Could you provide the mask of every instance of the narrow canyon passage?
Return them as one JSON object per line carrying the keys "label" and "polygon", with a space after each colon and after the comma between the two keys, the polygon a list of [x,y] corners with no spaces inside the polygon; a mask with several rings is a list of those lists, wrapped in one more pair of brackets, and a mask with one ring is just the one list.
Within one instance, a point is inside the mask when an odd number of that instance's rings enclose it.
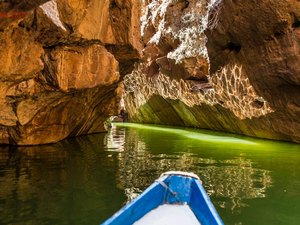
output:
{"label": "narrow canyon passage", "polygon": [[[47,0],[0,0],[0,224],[7,225],[45,224],[50,225],[99,224],[140,194],[163,173],[170,170],[197,173],[203,182],[203,187],[195,176],[179,173],[174,183],[184,191],[186,198],[169,202],[156,196],[145,203],[187,204],[200,223],[213,220],[219,225],[223,222],[227,225],[297,225],[300,220],[300,144],[300,1],[289,0]],[[175,193],[164,183],[160,187],[160,197]],[[139,215],[127,221],[127,225],[137,221]],[[214,205],[218,212],[206,205]]]}
{"label": "narrow canyon passage", "polygon": [[33,3],[26,0],[11,1],[0,1],[0,143],[12,145],[35,145],[53,143],[71,137],[87,134],[105,132],[105,121],[111,116],[120,113],[120,100],[123,95],[129,121],[134,122],[201,128],[270,139],[300,142],[300,69],[299,65],[300,53],[300,3],[290,0],[236,1],[212,0],[105,0],[101,1],[93,0],[76,1],[68,0],[40,0]]}

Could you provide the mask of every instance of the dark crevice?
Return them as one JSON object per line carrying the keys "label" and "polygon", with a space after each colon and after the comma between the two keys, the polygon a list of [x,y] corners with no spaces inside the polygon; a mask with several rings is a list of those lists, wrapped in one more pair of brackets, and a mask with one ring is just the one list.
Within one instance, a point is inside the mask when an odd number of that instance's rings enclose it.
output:
{"label": "dark crevice", "polygon": [[95,44],[98,44],[103,46],[103,43],[99,40],[93,39],[95,40],[77,39],[79,40],[69,41],[57,42],[57,43],[49,45],[43,46],[44,49],[53,49],[57,47],[66,46],[75,46],[86,47],[91,46]]}
{"label": "dark crevice", "polygon": [[236,53],[239,53],[241,49],[241,45],[239,43],[229,42],[226,47],[226,49],[229,49],[227,50],[232,51]]}
{"label": "dark crevice", "polygon": [[278,27],[274,32],[274,37],[279,38],[285,35],[285,33],[284,29],[280,29],[280,27]]}
{"label": "dark crevice", "polygon": [[205,83],[208,82],[208,78],[206,77],[201,77],[191,76],[187,78],[184,80],[191,81],[197,81]]}
{"label": "dark crevice", "polygon": [[300,27],[300,20],[296,17],[294,15],[294,22],[292,24],[292,28],[296,28]]}
{"label": "dark crevice", "polygon": [[74,30],[72,25],[67,23],[63,22],[64,27],[67,29],[70,34],[74,33]]}
{"label": "dark crevice", "polygon": [[275,32],[274,35],[277,39],[278,38],[282,37],[285,33],[283,32]]}
{"label": "dark crevice", "polygon": [[288,27],[288,22],[286,21],[280,21],[274,28],[274,37],[279,38],[283,37],[285,34]]}
{"label": "dark crevice", "polygon": [[187,8],[188,8],[189,4],[189,1],[187,0],[184,1],[184,6],[183,10]]}
{"label": "dark crevice", "polygon": [[125,74],[131,73],[131,72],[133,69],[135,63],[139,60],[140,56],[137,50],[132,47],[134,46],[130,45],[114,45],[110,44],[104,46],[108,52],[110,52],[115,58],[119,63],[121,79]]}
{"label": "dark crevice", "polygon": [[263,107],[265,103],[263,99],[259,98],[255,99],[251,104],[252,106],[259,109]]}
{"label": "dark crevice", "polygon": [[38,30],[38,26],[37,23],[38,25],[37,18],[37,14],[36,10],[34,10],[32,24],[31,26],[35,32],[36,31]]}
{"label": "dark crevice", "polygon": [[296,15],[294,14],[296,13],[292,13],[291,14],[290,13],[292,22],[291,26],[294,30],[295,29],[300,27],[300,18]]}
{"label": "dark crevice", "polygon": [[117,8],[121,10],[121,9],[118,4],[115,0],[111,1],[109,6],[110,10],[116,8]]}

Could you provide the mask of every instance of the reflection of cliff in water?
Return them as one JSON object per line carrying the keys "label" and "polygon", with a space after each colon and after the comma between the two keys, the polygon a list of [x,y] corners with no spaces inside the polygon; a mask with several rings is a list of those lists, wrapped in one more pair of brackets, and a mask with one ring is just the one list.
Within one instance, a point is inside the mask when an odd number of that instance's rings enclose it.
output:
{"label": "reflection of cliff in water", "polygon": [[108,216],[117,210],[120,204],[120,200],[124,199],[123,192],[115,189],[114,173],[117,165],[116,162],[118,160],[112,157],[107,157],[107,153],[103,151],[104,147],[104,134],[99,134],[88,136],[80,137],[63,141],[53,145],[28,147],[0,148],[0,224],[84,224],[98,224]]}
{"label": "reflection of cliff in water", "polygon": [[[203,157],[198,152],[188,150],[189,140],[174,143],[174,149],[162,149],[164,144],[160,144],[164,138],[162,133],[156,140],[154,132],[150,135],[151,131],[141,131],[134,129],[126,129],[126,132],[116,134],[114,126],[107,137],[108,142],[123,143],[119,148],[118,160],[119,167],[117,171],[116,177],[119,188],[124,189],[127,196],[130,199],[154,181],[162,173],[169,170],[173,170],[192,171],[200,176],[207,191],[212,197],[218,201],[220,207],[238,208],[243,206],[242,200],[257,198],[264,198],[267,190],[272,183],[270,172],[262,169],[254,168],[252,161],[241,156],[229,159],[215,159],[209,156]],[[177,151],[180,147],[182,149]],[[161,153],[163,151],[168,153]]]}
{"label": "reflection of cliff in water", "polygon": [[[42,148],[38,147],[19,148],[15,147],[11,148],[8,147],[0,149],[0,182],[1,186],[0,191],[0,200],[1,204],[0,211],[0,224],[16,224],[16,222],[20,222],[20,224],[34,224],[37,218],[41,219],[39,215],[44,213],[51,208],[49,214],[60,211],[52,205],[48,198],[54,197],[59,198],[59,192],[57,196],[51,193],[51,188],[43,182],[47,179],[58,185],[65,185],[66,174],[57,170],[51,170],[51,168],[63,167],[67,159],[67,155],[65,151],[58,151],[50,146],[45,146]],[[43,224],[41,220],[39,224]],[[39,152],[40,149],[44,150]]]}
{"label": "reflection of cliff in water", "polygon": [[[226,224],[243,224],[239,221],[248,221],[244,224],[255,224],[256,215],[259,219],[267,215],[283,215],[290,220],[285,224],[297,224],[299,203],[299,176],[300,149],[299,145],[264,142],[236,137],[214,136],[208,132],[204,135],[187,129],[169,129],[157,126],[151,130],[151,126],[127,127],[123,124],[111,130],[108,134],[99,134],[69,139],[53,145],[30,147],[0,147],[0,224],[16,224],[20,225],[35,224],[41,225],[46,224],[65,225],[70,224],[98,224],[116,211],[129,199],[136,196],[164,172],[170,170],[178,170],[193,171],[200,176],[214,203]],[[277,218],[272,217],[270,221],[262,224],[276,224]],[[243,207],[246,203],[250,207]]]}

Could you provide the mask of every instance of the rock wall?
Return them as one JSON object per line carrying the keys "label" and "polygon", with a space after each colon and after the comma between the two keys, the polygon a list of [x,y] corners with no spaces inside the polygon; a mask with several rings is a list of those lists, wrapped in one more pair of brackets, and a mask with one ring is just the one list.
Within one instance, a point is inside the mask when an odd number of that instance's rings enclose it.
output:
{"label": "rock wall", "polygon": [[141,46],[139,26],[140,8],[139,1],[129,0],[85,0],[81,1],[69,0],[40,0],[36,1],[20,0],[0,1],[0,144],[7,144],[30,145],[56,142],[70,136],[85,134],[104,131],[104,121],[110,116],[118,113],[121,94],[120,82],[125,74],[131,72],[134,62],[139,59]]}
{"label": "rock wall", "polygon": [[236,133],[259,137],[300,142],[300,69],[298,61],[300,60],[300,2],[291,0],[232,1],[234,0],[151,0],[145,3],[141,21],[144,46],[142,60],[132,73],[125,78],[125,103],[131,121],[195,127]]}
{"label": "rock wall", "polygon": [[[259,137],[295,141],[300,142],[300,67],[298,62],[300,58],[300,2],[292,0],[263,0],[259,1],[245,0],[146,0],[142,1],[128,0],[85,0],[81,1],[69,0],[9,0],[0,2],[0,144],[28,145],[50,143],[72,136],[104,131],[103,123],[111,115],[118,114],[122,88],[119,83],[124,79],[124,99],[131,121],[196,127],[249,135]],[[141,63],[134,65],[142,53]]]}

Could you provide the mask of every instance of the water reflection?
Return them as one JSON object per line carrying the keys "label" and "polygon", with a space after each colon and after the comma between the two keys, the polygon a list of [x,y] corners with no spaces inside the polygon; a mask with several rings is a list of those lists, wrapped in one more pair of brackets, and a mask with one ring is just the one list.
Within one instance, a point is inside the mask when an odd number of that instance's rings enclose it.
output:
{"label": "water reflection", "polygon": [[158,126],[117,124],[117,128],[113,128],[107,138],[114,139],[116,143],[123,143],[116,146],[117,150],[115,154],[118,166],[116,173],[116,186],[122,190],[129,200],[138,194],[150,184],[163,172],[170,170],[192,171],[198,174],[216,207],[226,224],[239,225],[266,224],[286,224],[295,225],[300,219],[298,212],[300,208],[300,196],[298,191],[300,187],[300,145],[280,142],[274,142],[231,135],[222,136],[218,133],[205,131],[199,132],[187,129],[174,129]]}
{"label": "water reflection", "polygon": [[98,134],[71,139],[52,145],[32,147],[0,147],[0,224],[15,224],[19,225],[38,224],[72,225],[77,224],[98,224],[143,190],[164,172],[170,170],[192,171],[198,174],[202,180],[205,187],[226,224],[253,225],[277,225],[281,224],[294,225],[299,221],[300,199],[299,193],[300,187],[300,145],[261,141],[233,136],[229,137],[214,136],[214,133],[203,133],[212,137],[206,142],[203,134],[187,130],[158,127],[124,127],[120,126],[112,128],[108,134]]}
{"label": "water reflection", "polygon": [[104,143],[106,151],[113,151],[120,152],[124,151],[125,137],[125,130],[123,129],[116,129],[116,128],[114,125],[109,131],[105,138],[105,143]]}
{"label": "water reflection", "polygon": [[148,139],[146,144],[143,140],[147,137],[143,137],[143,133],[133,130],[127,130],[121,129],[114,126],[106,138],[107,142],[107,146],[113,145],[118,152],[118,171],[116,175],[117,183],[118,187],[124,190],[129,201],[155,180],[162,173],[169,170],[193,171],[200,176],[209,195],[217,199],[220,207],[225,208],[229,208],[233,211],[241,207],[248,206],[242,201],[245,199],[264,198],[267,190],[272,185],[272,179],[270,175],[270,171],[254,168],[252,161],[243,157],[238,157],[231,159],[225,159],[223,160],[211,158],[203,158],[197,153],[188,152],[185,146],[186,141],[181,142],[177,141],[176,146],[182,145],[181,152],[172,152],[172,148],[164,151],[170,151],[166,154],[155,154],[148,149],[154,149]]}
{"label": "water reflection", "polygon": [[116,168],[116,159],[112,158],[107,158],[103,151],[104,147],[104,134],[83,137],[67,140],[54,145],[32,147],[10,148],[1,148],[0,155],[0,224],[98,224],[110,214],[116,210],[124,199],[122,191],[115,189],[114,176],[114,172]]}

